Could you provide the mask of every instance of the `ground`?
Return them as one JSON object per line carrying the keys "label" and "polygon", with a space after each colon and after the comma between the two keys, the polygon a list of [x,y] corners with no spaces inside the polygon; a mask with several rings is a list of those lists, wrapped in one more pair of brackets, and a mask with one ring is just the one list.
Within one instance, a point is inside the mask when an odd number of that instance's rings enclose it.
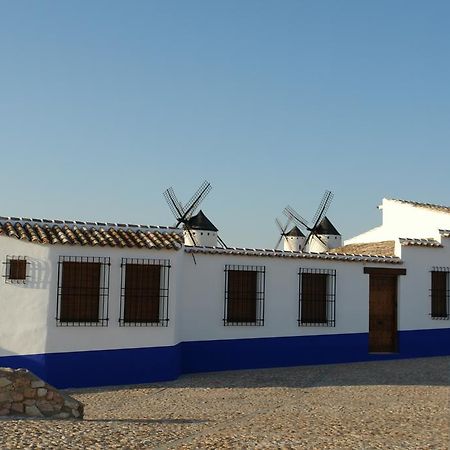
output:
{"label": "ground", "polygon": [[149,448],[172,449],[217,448],[342,449],[449,449],[449,373],[450,357],[405,360],[214,373],[183,376],[177,381],[136,387],[77,390],[68,392],[85,404],[85,421],[38,420],[22,421],[10,419],[0,420],[0,449],[22,448],[101,449],[144,449]]}

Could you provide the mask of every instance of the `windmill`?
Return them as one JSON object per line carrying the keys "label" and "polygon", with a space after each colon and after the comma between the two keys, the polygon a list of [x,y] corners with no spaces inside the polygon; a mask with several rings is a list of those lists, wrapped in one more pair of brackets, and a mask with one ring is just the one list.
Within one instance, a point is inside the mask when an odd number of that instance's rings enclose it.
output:
{"label": "windmill", "polygon": [[302,251],[311,243],[313,239],[316,239],[322,243],[326,249],[329,245],[320,237],[321,231],[321,222],[327,217],[325,217],[334,195],[332,192],[327,190],[324,194],[317,210],[311,222],[311,225],[289,205],[283,211],[286,216],[301,228],[305,229],[308,233],[303,245]]}
{"label": "windmill", "polygon": [[274,248],[274,249],[278,249],[279,246],[283,239],[284,238],[286,239],[287,234],[287,230],[291,222],[291,220],[289,217],[285,225],[282,225],[281,221],[277,218],[275,220],[276,225],[277,225],[280,231],[280,236]]}
{"label": "windmill", "polygon": [[[210,230],[216,234],[217,230],[201,211],[195,217],[194,214],[202,202],[212,189],[211,184],[205,180],[200,186],[184,207],[178,199],[172,187],[165,190],[163,194],[170,208],[176,219],[175,228],[182,224],[185,231],[188,235],[193,245],[198,245],[198,242],[195,237],[195,230],[202,228],[198,226],[199,220],[208,224]],[[226,248],[225,244],[218,235],[217,238],[223,247]]]}
{"label": "windmill", "polygon": [[305,239],[305,235],[301,231],[296,225],[287,231],[292,220],[288,217],[286,224],[283,226],[280,220],[276,217],[275,221],[280,231],[280,237],[277,242],[275,247],[276,251],[280,245],[283,239],[284,242],[283,250],[288,251],[299,251],[303,248]]}

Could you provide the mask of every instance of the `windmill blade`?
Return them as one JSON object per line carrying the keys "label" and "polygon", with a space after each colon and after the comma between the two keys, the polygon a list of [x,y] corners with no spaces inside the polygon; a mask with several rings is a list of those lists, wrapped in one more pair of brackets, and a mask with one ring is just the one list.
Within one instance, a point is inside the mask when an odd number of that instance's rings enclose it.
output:
{"label": "windmill blade", "polygon": [[173,214],[177,220],[178,221],[176,226],[178,226],[181,221],[179,219],[183,217],[184,213],[184,211],[173,190],[173,188],[169,188],[164,191],[163,194],[167,203]]}
{"label": "windmill blade", "polygon": [[223,248],[227,249],[228,247],[225,243],[220,237],[221,236],[217,235],[217,238],[220,243],[223,247]]}
{"label": "windmill blade", "polygon": [[180,217],[184,215],[185,213],[185,211],[181,203],[178,199],[173,189],[173,187],[170,187],[167,191],[171,199],[180,215]]}
{"label": "windmill blade", "polygon": [[[188,233],[190,237],[194,247],[195,245],[196,247],[196,242],[194,237],[189,227],[187,226],[185,226],[185,229]],[[194,253],[192,252],[191,254],[195,265],[197,264],[196,261],[196,259]]]}
{"label": "windmill blade", "polygon": [[305,241],[303,248],[307,248],[306,247],[311,239],[312,240],[313,237],[315,237],[323,244],[325,248],[328,248],[328,245],[314,230],[310,232],[310,233]]}
{"label": "windmill blade", "polygon": [[185,207],[185,213],[184,218],[188,219],[192,216],[195,210],[208,194],[212,188],[210,183],[205,180],[189,201]]}
{"label": "windmill blade", "polygon": [[292,207],[288,205],[283,211],[283,212],[288,218],[292,220],[296,223],[301,227],[308,229],[306,230],[311,230],[308,225],[308,222],[293,209]]}
{"label": "windmill blade", "polygon": [[285,227],[284,228],[278,218],[276,218],[275,221],[281,233],[284,234],[287,228],[287,226]]}
{"label": "windmill blade", "polygon": [[279,246],[283,238],[283,233],[278,240],[274,248],[274,249],[278,249]]}
{"label": "windmill blade", "polygon": [[317,210],[312,221],[313,225],[312,229],[315,230],[317,226],[323,218],[328,210],[329,207],[334,195],[332,192],[327,190],[324,194]]}

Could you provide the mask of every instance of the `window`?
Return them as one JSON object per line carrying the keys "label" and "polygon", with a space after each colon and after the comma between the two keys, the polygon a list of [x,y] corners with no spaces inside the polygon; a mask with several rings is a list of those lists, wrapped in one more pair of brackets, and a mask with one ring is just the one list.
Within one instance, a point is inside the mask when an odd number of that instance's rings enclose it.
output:
{"label": "window", "polygon": [[57,314],[57,324],[63,326],[107,326],[108,320],[109,279],[110,261],[109,257],[86,257],[60,256],[58,266],[58,291]]}
{"label": "window", "polygon": [[239,325],[260,326],[264,325],[264,306],[265,284],[265,266],[253,266],[225,265],[225,293],[224,316],[224,325]]}
{"label": "window", "polygon": [[312,269],[301,268],[299,272],[299,309],[298,326],[335,326],[335,302],[336,280],[336,270]]}
{"label": "window", "polygon": [[431,272],[431,317],[434,319],[449,319],[449,278],[450,268],[444,267],[435,267]]}
{"label": "window", "polygon": [[119,322],[121,326],[168,326],[168,312],[169,278],[170,261],[157,259],[135,259],[123,258],[121,265],[122,270],[121,283],[121,296],[120,315]]}
{"label": "window", "polygon": [[25,283],[27,278],[27,267],[29,263],[25,257],[15,256],[8,256],[5,263],[5,275],[4,275],[6,283]]}

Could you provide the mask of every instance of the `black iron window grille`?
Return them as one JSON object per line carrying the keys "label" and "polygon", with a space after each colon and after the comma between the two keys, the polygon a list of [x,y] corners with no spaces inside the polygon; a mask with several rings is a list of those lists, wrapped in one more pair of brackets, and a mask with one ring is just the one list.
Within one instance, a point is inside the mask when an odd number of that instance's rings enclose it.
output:
{"label": "black iron window grille", "polygon": [[431,274],[431,287],[430,291],[431,301],[431,318],[434,319],[449,320],[450,275],[450,267],[433,267]]}
{"label": "black iron window grille", "polygon": [[299,273],[299,299],[298,326],[335,326],[335,311],[336,289],[336,271],[333,269],[318,269],[300,268]]}
{"label": "black iron window grille", "polygon": [[30,275],[27,274],[28,270],[27,269],[30,264],[26,257],[20,256],[10,256],[8,255],[5,262],[3,263],[5,268],[3,277],[5,278],[5,283],[10,283],[25,284]]}
{"label": "black iron window grille", "polygon": [[58,279],[56,320],[58,326],[108,326],[108,319],[109,282],[110,268],[110,257],[103,257],[60,256],[58,264]]}
{"label": "black iron window grille", "polygon": [[122,258],[121,267],[121,281],[120,314],[119,322],[120,326],[168,326],[169,319],[168,314],[169,284],[170,260],[164,259],[152,259]]}
{"label": "black iron window grille", "polygon": [[257,326],[264,326],[264,320],[265,279],[265,266],[225,265],[225,291],[224,314],[224,325]]}

